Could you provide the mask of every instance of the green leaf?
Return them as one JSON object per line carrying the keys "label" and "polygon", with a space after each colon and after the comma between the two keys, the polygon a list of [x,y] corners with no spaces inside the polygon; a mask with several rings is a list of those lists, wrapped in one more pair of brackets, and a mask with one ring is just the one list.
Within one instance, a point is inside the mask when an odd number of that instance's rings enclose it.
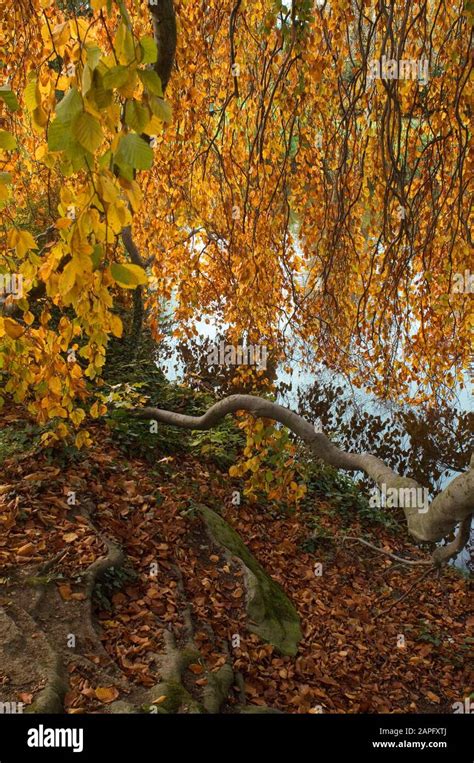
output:
{"label": "green leaf", "polygon": [[150,100],[150,104],[153,114],[166,123],[170,123],[172,120],[172,110],[170,104],[162,98],[154,98]]}
{"label": "green leaf", "polygon": [[82,87],[81,87],[83,95],[86,95],[92,87],[93,76],[93,72],[87,63],[83,68],[82,83]]}
{"label": "green leaf", "polygon": [[10,133],[4,130],[0,130],[0,149],[13,150],[17,148],[17,143],[15,137]]}
{"label": "green leaf", "polygon": [[150,37],[143,37],[140,41],[140,47],[142,55],[141,59],[141,63],[146,64],[151,63],[155,63],[157,59],[158,54],[158,50],[157,45],[154,39]]}
{"label": "green leaf", "polygon": [[474,26],[474,4],[473,0],[468,0],[464,3],[463,14],[467,17],[468,23],[472,26]]}
{"label": "green leaf", "polygon": [[83,109],[83,104],[81,96],[75,87],[71,87],[58,104],[56,108],[56,119],[64,124],[70,123]]}
{"label": "green leaf", "polygon": [[93,266],[93,270],[95,270],[99,267],[103,254],[103,250],[102,245],[98,244],[96,244],[94,248],[93,252],[91,255]]}
{"label": "green leaf", "polygon": [[81,170],[90,168],[92,164],[92,155],[86,151],[75,141],[71,141],[71,146],[65,153],[66,157],[70,160],[73,171],[77,172]]}
{"label": "green leaf", "polygon": [[102,54],[101,49],[97,45],[93,44],[87,46],[86,51],[87,49],[87,61],[88,65],[92,71],[96,68],[98,64]]}
{"label": "green leaf", "polygon": [[152,166],[153,160],[153,152],[148,143],[135,133],[129,133],[121,138],[116,154],[117,164],[125,163],[136,169],[148,169]]}
{"label": "green leaf", "polygon": [[48,131],[48,149],[53,152],[62,151],[68,149],[71,144],[71,138],[70,125],[60,121],[56,118],[50,125]]}
{"label": "green leaf", "polygon": [[139,285],[145,285],[149,282],[147,276],[144,270],[139,266],[132,264],[121,264],[113,263],[110,268],[112,276],[117,283],[125,288],[135,288]]}
{"label": "green leaf", "polygon": [[122,177],[130,182],[134,180],[134,171],[132,166],[126,163],[122,160],[115,158],[115,165],[119,171],[119,176]]}
{"label": "green leaf", "polygon": [[102,142],[103,138],[103,133],[100,124],[97,119],[87,112],[83,112],[76,117],[73,124],[73,133],[79,143],[82,146],[90,152],[93,153],[98,149]]}
{"label": "green leaf", "polygon": [[149,120],[150,116],[148,109],[135,100],[127,100],[125,110],[125,121],[128,126],[139,133],[143,131],[143,129]]}
{"label": "green leaf", "polygon": [[161,80],[156,71],[152,70],[138,70],[138,74],[145,88],[151,93],[162,98],[163,97],[163,93]]}
{"label": "green leaf", "polygon": [[19,108],[19,104],[17,98],[15,94],[8,85],[2,85],[0,88],[0,97],[4,102],[10,111],[17,111]]}
{"label": "green leaf", "polygon": [[103,84],[105,89],[112,89],[120,87],[127,83],[129,79],[130,71],[126,66],[121,65],[117,65],[108,70],[103,77]]}
{"label": "green leaf", "polygon": [[112,151],[109,149],[99,158],[98,163],[100,168],[107,168],[110,166],[110,162],[112,157]]}
{"label": "green leaf", "polygon": [[12,180],[12,174],[8,172],[3,171],[1,172],[0,173],[0,182],[1,182],[6,185],[11,184]]}
{"label": "green leaf", "polygon": [[115,41],[116,53],[120,61],[128,64],[135,60],[135,50],[132,33],[122,21],[115,35]]}
{"label": "green leaf", "polygon": [[103,76],[100,74],[98,69],[95,69],[93,73],[93,85],[87,96],[88,100],[92,99],[98,108],[101,109],[107,108],[111,103],[113,99],[113,93],[109,90],[104,88],[103,80]]}

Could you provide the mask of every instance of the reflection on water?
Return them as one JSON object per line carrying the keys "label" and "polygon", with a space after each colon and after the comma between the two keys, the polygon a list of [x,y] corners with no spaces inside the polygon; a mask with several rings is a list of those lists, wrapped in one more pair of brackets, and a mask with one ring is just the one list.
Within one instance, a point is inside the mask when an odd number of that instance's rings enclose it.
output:
{"label": "reflection on water", "polygon": [[[398,472],[411,476],[429,489],[432,496],[448,484],[453,477],[467,468],[473,447],[474,418],[471,397],[466,390],[459,390],[456,406],[433,409],[400,406],[390,402],[380,400],[362,390],[354,390],[342,376],[332,373],[321,364],[316,370],[309,370],[303,361],[292,362],[291,373],[281,365],[273,362],[270,353],[266,359],[265,375],[273,383],[277,396],[277,401],[315,422],[343,449],[361,452],[369,451],[380,457]],[[211,322],[202,321],[197,326],[200,333],[197,339],[184,343],[169,339],[160,349],[158,364],[170,380],[178,379],[185,380],[187,385],[197,389],[212,391],[217,397],[251,391],[233,382],[235,366],[223,364],[220,352],[219,362],[215,363],[216,353],[212,350],[226,339]],[[474,536],[471,536],[471,551],[466,547],[455,561],[457,567],[474,571],[472,552],[474,545]],[[368,488],[373,485],[361,472],[353,477]]]}

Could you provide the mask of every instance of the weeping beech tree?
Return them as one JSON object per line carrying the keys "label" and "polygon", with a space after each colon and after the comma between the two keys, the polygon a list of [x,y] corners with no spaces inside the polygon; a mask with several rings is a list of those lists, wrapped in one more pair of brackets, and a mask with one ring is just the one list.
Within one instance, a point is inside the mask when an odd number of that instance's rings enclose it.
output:
{"label": "weeping beech tree", "polygon": [[[209,313],[227,327],[227,341],[266,344],[278,361],[290,363],[293,352],[302,352],[310,367],[312,356],[377,396],[415,404],[447,401],[465,381],[471,357],[470,275],[472,179],[467,84],[472,71],[472,9],[469,3],[332,0],[152,0],[22,0],[0,4],[3,81],[0,88],[0,143],[1,273],[0,369],[4,400],[23,404],[45,429],[44,446],[73,439],[77,447],[87,447],[93,438],[87,423],[107,411],[100,380],[110,338],[124,335],[119,311],[131,311],[131,343],[139,342],[143,321],[161,343],[160,305],[173,297],[174,336],[185,339],[197,335],[196,321]],[[259,488],[259,456],[251,451],[261,436],[261,417],[279,422],[305,441],[316,456],[338,468],[364,471],[378,484],[399,489],[410,534],[418,541],[438,541],[460,525],[457,539],[434,555],[441,562],[465,543],[474,499],[472,468],[452,481],[425,512],[408,505],[407,494],[417,483],[395,473],[372,454],[344,453],[296,414],[257,396],[227,397],[198,419],[149,408],[135,415],[195,429],[210,427],[229,412],[247,411],[247,465]],[[256,395],[270,391],[264,373],[242,366],[235,374]],[[269,494],[299,498],[303,488],[291,476],[291,467]],[[289,445],[283,463],[293,457]]]}

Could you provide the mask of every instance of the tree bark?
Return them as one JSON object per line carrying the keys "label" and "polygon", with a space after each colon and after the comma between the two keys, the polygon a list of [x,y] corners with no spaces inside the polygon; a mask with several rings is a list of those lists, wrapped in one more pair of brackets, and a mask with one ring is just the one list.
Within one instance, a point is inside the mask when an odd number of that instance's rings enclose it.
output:
{"label": "tree bark", "polygon": [[177,33],[176,18],[173,0],[159,0],[153,5],[149,5],[149,10],[152,15],[155,39],[158,47],[158,56],[154,68],[161,80],[163,92],[164,93],[170,78],[175,58],[177,39]]}
{"label": "tree bark", "polygon": [[[153,22],[154,36],[158,50],[157,60],[153,67],[161,80],[163,96],[168,84],[174,64],[177,40],[176,14],[173,0],[159,0],[154,4],[148,6]],[[138,351],[142,331],[144,314],[143,297],[143,287],[137,287],[134,292],[133,308],[133,319],[130,339],[132,347],[133,358]],[[144,261],[133,238],[131,225],[122,230],[122,240],[132,263],[145,269],[149,261]]]}

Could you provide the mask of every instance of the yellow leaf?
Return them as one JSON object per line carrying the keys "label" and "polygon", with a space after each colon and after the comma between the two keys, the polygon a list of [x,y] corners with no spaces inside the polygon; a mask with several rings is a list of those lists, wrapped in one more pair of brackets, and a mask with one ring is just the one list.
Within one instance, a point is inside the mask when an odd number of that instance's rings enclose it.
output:
{"label": "yellow leaf", "polygon": [[80,449],[84,446],[89,447],[92,443],[88,430],[81,430],[76,436],[75,441],[76,447]]}
{"label": "yellow leaf", "polygon": [[60,218],[55,222],[55,227],[58,229],[63,229],[68,228],[70,227],[72,223],[72,219],[68,218]]}
{"label": "yellow leaf", "polygon": [[28,231],[24,230],[19,230],[18,234],[16,246],[16,250],[19,256],[22,257],[25,255],[28,250],[37,250],[38,246],[32,235]]}
{"label": "yellow leaf", "polygon": [[163,130],[163,122],[154,114],[144,127],[143,130],[144,133],[149,136],[159,135]]}
{"label": "yellow leaf", "polygon": [[70,413],[70,418],[73,423],[75,426],[79,426],[85,418],[85,412],[81,409],[77,409]]}
{"label": "yellow leaf", "polygon": [[62,422],[55,428],[55,434],[59,437],[64,439],[67,435],[69,431],[68,427]]}
{"label": "yellow leaf", "polygon": [[71,260],[65,267],[63,272],[60,277],[59,282],[59,289],[63,295],[67,294],[73,287],[75,283],[76,277],[79,271],[78,264],[75,260]]}
{"label": "yellow leaf", "polygon": [[49,387],[52,392],[57,395],[61,395],[62,389],[60,379],[57,377],[52,377],[49,381]]}
{"label": "yellow leaf", "polygon": [[123,227],[125,227],[131,223],[131,217],[130,213],[121,202],[119,203],[111,203],[107,210],[107,221],[115,234],[120,233]]}
{"label": "yellow leaf", "polygon": [[5,332],[10,338],[14,339],[18,339],[24,332],[23,327],[14,320],[10,318],[4,318],[4,328]]}
{"label": "yellow leaf", "polygon": [[121,319],[116,315],[111,315],[110,322],[110,326],[112,333],[116,337],[121,337],[123,332],[123,325]]}
{"label": "yellow leaf", "polygon": [[28,231],[11,228],[9,232],[8,237],[8,246],[16,249],[18,256],[23,257],[29,249],[39,249],[32,235]]}
{"label": "yellow leaf", "polygon": [[142,203],[143,196],[138,184],[133,180],[129,187],[125,188],[125,192],[131,204],[133,211],[136,212],[140,207]]}
{"label": "yellow leaf", "polygon": [[121,287],[135,289],[139,285],[146,285],[148,282],[148,278],[144,270],[140,266],[132,264],[121,264],[113,263],[110,268],[112,277]]}

